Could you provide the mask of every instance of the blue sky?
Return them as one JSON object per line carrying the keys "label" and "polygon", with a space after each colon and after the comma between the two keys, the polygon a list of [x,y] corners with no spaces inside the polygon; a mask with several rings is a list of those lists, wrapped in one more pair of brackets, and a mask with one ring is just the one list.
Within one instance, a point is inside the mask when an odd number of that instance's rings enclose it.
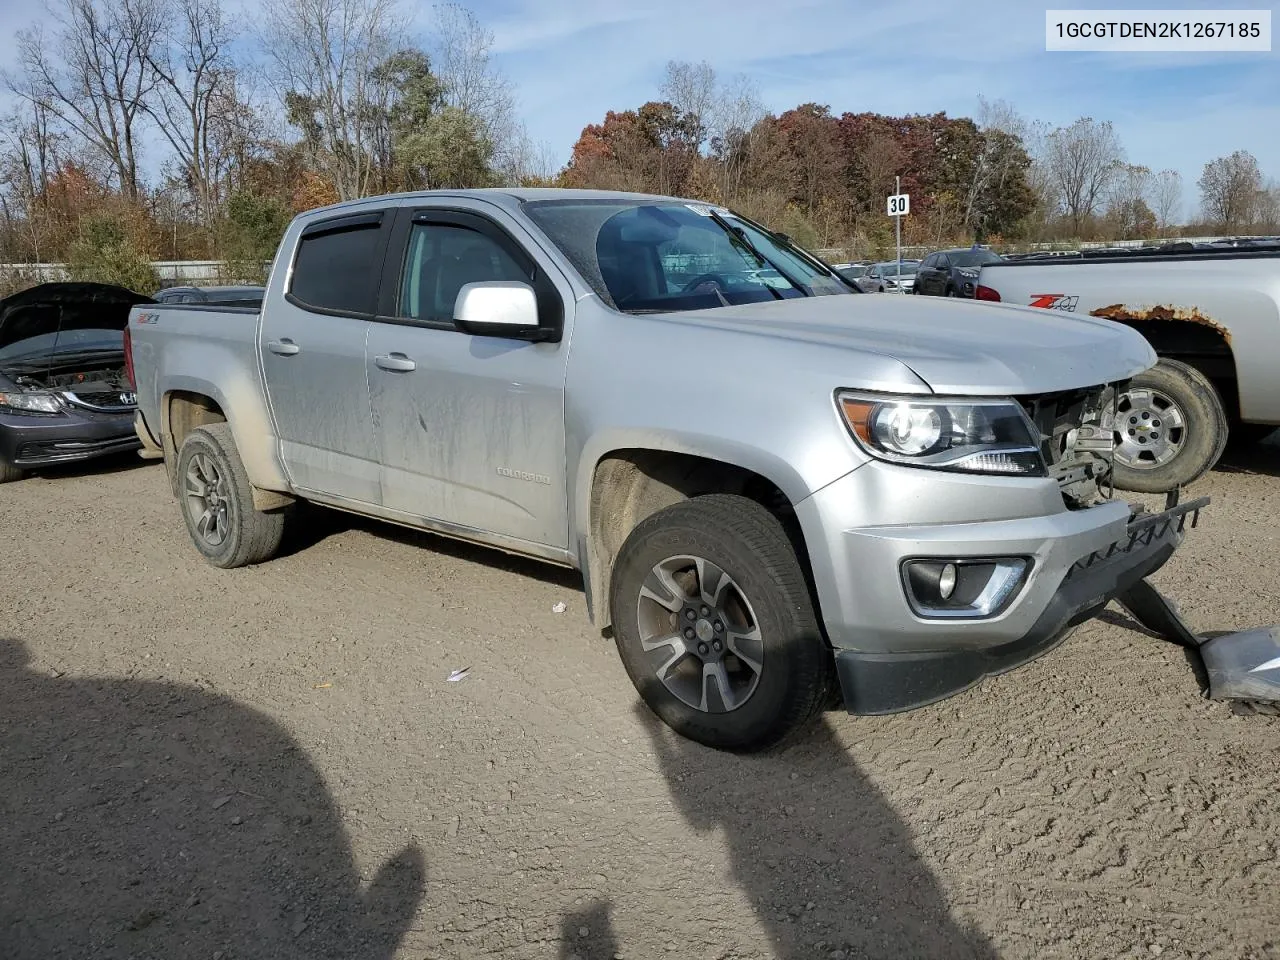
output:
{"label": "blue sky", "polygon": [[[1275,53],[1193,54],[1046,53],[1044,11],[1078,6],[1020,0],[915,0],[900,4],[859,0],[794,0],[787,2],[751,0],[598,0],[591,8],[566,0],[473,0],[472,9],[494,32],[497,65],[516,83],[530,134],[564,160],[583,125],[600,120],[608,109],[627,109],[657,96],[665,64],[670,59],[710,62],[722,76],[743,73],[755,78],[767,108],[776,112],[809,100],[829,104],[834,111],[974,115],[978,96],[1011,101],[1024,115],[1059,125],[1085,115],[1114,122],[1131,162],[1181,171],[1189,210],[1196,201],[1195,183],[1206,161],[1240,148],[1255,153],[1265,175],[1280,178],[1280,76]],[[1253,2],[1131,3],[1078,5],[1090,9],[1268,9]]]}
{"label": "blue sky", "polygon": [[[563,163],[583,126],[656,97],[667,60],[709,61],[723,78],[742,73],[754,78],[767,108],[776,112],[809,100],[829,104],[834,111],[974,115],[978,96],[1011,101],[1025,116],[1059,125],[1085,115],[1114,122],[1131,162],[1182,172],[1188,215],[1198,201],[1195,183],[1206,161],[1241,148],[1253,152],[1266,176],[1280,180],[1280,76],[1276,53],[1200,54],[1049,53],[1044,50],[1045,8],[1072,8],[1068,0],[912,0],[898,4],[878,0],[596,0],[591,7],[579,0],[463,0],[495,34],[495,63],[515,84],[529,133]],[[0,0],[0,67],[13,64],[14,34],[38,17],[38,9],[27,0]],[[1267,9],[1249,1],[1091,3],[1089,9]],[[403,0],[425,26],[431,20],[431,0]],[[229,5],[253,11],[255,0],[229,0]]]}

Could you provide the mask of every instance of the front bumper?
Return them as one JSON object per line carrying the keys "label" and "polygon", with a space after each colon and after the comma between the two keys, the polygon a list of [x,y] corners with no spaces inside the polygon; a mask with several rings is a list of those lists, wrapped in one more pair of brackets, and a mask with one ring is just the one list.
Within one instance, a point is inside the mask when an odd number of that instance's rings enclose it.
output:
{"label": "front bumper", "polygon": [[5,414],[0,415],[0,461],[25,469],[84,460],[106,455],[138,449],[142,445],[134,431],[133,410],[123,413],[103,413],[76,409],[56,417],[41,417]]}
{"label": "front bumper", "polygon": [[[986,676],[1001,673],[1041,655],[1059,642],[1069,627],[1096,614],[1116,594],[1162,567],[1181,542],[1185,517],[1205,504],[1197,501],[1156,516],[1134,518],[1128,503],[1109,502],[1084,510],[1066,511],[1054,482],[992,477],[966,477],[869,463],[797,505],[829,640],[833,647],[846,708],[856,714],[883,714],[916,708],[963,691]],[[1031,570],[1011,601],[993,617],[969,619],[943,619],[918,616],[907,602],[900,572],[903,561],[919,557],[975,558],[1016,555],[1031,559]]]}

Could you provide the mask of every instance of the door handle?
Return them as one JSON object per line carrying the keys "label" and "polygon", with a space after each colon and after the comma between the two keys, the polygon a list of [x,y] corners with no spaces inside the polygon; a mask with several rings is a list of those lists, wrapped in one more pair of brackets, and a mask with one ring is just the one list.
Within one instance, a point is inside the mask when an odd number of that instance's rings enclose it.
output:
{"label": "door handle", "polygon": [[273,353],[283,356],[290,356],[298,354],[302,349],[289,338],[280,338],[282,339],[269,341],[267,345],[269,350]]}
{"label": "door handle", "polygon": [[394,353],[387,355],[380,355],[375,357],[375,364],[381,369],[394,372],[410,372],[416,370],[416,362],[401,353]]}

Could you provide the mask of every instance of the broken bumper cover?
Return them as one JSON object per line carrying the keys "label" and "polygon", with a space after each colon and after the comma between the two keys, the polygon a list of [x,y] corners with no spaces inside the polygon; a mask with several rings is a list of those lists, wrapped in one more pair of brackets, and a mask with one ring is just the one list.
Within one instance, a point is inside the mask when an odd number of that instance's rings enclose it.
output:
{"label": "broken bumper cover", "polygon": [[[809,549],[824,624],[834,653],[846,709],[855,714],[882,714],[914,709],[959,693],[988,676],[1005,672],[1052,649],[1072,626],[1097,614],[1117,594],[1163,567],[1181,543],[1185,526],[1208,501],[1193,501],[1157,514],[1135,513],[1127,503],[1111,501],[1083,510],[1064,510],[1056,486],[990,482],[988,478],[920,480],[919,493],[907,486],[914,478],[900,474],[877,478],[865,467],[796,505]],[[918,560],[972,562],[1004,557],[1025,560],[1026,572],[1004,602],[981,614],[950,618],[919,608],[909,596],[904,568]],[[930,512],[948,520],[934,523],[874,522],[895,512],[902,516]],[[985,519],[998,510],[1007,511],[1007,519]]]}
{"label": "broken bumper cover", "polygon": [[106,455],[139,449],[141,443],[134,430],[132,409],[126,413],[112,414],[76,410],[57,417],[40,417],[6,414],[0,415],[0,461],[25,469],[84,460]]}

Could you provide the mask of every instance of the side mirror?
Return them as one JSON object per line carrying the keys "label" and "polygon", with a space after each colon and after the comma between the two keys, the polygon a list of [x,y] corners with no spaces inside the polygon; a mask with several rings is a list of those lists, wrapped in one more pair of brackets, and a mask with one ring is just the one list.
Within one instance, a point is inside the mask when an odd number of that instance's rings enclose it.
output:
{"label": "side mirror", "polygon": [[455,302],[454,323],[459,330],[470,335],[530,340],[540,339],[543,331],[540,324],[536,292],[529,284],[518,281],[488,281],[464,284],[461,288]]}

